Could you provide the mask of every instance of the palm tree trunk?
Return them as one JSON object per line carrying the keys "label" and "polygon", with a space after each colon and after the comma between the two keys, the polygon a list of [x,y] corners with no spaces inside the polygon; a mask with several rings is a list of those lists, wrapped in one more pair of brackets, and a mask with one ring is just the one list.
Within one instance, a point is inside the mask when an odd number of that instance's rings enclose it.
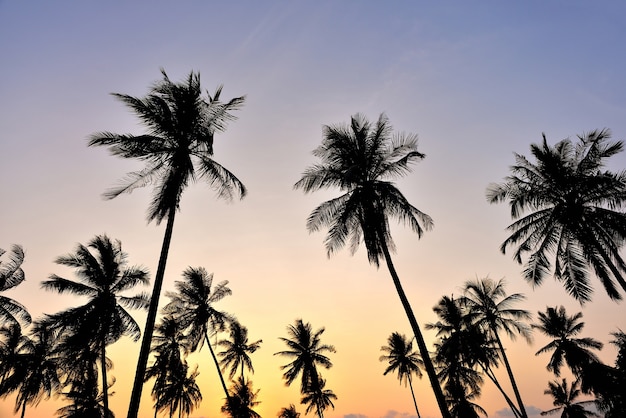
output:
{"label": "palm tree trunk", "polygon": [[418,407],[414,393],[414,391],[412,385],[412,380],[410,374],[408,377],[408,380],[412,396],[415,408],[418,418],[421,418],[421,416],[419,412]]}
{"label": "palm tree trunk", "polygon": [[22,403],[21,414],[21,418],[24,418],[25,416],[26,405],[26,401],[25,399]]}
{"label": "palm tree trunk", "polygon": [[452,418],[450,413],[442,390],[431,359],[422,334],[411,307],[402,286],[398,275],[393,264],[389,250],[384,241],[381,245],[387,265],[397,292],[409,321],[416,339],[421,356],[441,413],[443,418]]}
{"label": "palm tree trunk", "polygon": [[227,402],[230,398],[230,396],[227,388],[217,359],[207,334],[205,332],[205,339],[206,343],[208,346],[212,357],[216,366],[221,383],[226,396]]}
{"label": "palm tree trunk", "polygon": [[498,334],[494,328],[494,332],[499,349],[502,354],[502,358],[510,380],[516,399],[518,406],[523,418],[528,418],[518,387],[514,378],[512,370],[504,349],[503,345],[500,338]]}
{"label": "palm tree trunk", "polygon": [[156,318],[159,300],[164,277],[165,269],[173,230],[176,208],[175,206],[170,209],[168,216],[167,224],[163,241],[157,270],[152,293],[139,356],[127,418],[137,418],[140,403],[144,380]]}
{"label": "palm tree trunk", "polygon": [[102,338],[101,345],[101,372],[102,376],[103,394],[103,403],[105,418],[107,415],[109,410],[108,405],[108,391],[107,380],[106,361],[106,357],[105,348],[106,344],[104,338]]}
{"label": "palm tree trunk", "polygon": [[494,384],[503,396],[511,409],[516,418],[521,418],[522,415],[518,408],[515,404],[510,398],[504,390],[490,368],[486,367],[481,361],[479,363],[483,371],[489,378]]}

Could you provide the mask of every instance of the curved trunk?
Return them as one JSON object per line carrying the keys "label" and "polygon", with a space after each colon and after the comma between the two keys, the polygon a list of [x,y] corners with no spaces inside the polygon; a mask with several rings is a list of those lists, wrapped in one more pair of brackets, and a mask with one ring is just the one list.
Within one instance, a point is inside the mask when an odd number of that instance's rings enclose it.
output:
{"label": "curved trunk", "polygon": [[411,326],[416,339],[421,356],[441,413],[443,418],[452,418],[447,406],[444,395],[442,390],[422,334],[411,307],[402,286],[398,275],[393,264],[389,250],[385,242],[381,245],[386,262],[394,284]]}
{"label": "curved trunk", "polygon": [[511,410],[516,417],[521,418],[522,415],[518,408],[515,404],[506,393],[491,370],[491,369],[486,367],[481,361],[479,363],[484,373],[486,374],[503,396]]}
{"label": "curved trunk", "polygon": [[230,398],[230,396],[227,388],[217,359],[213,349],[211,345],[207,334],[205,332],[205,340],[207,345],[208,345],[211,355],[216,366],[221,383],[226,396],[227,402]]}
{"label": "curved trunk", "polygon": [[498,334],[492,326],[494,332],[499,349],[502,354],[503,361],[509,377],[516,399],[519,409],[523,418],[528,418],[518,387],[514,378],[512,370],[507,357],[502,343],[500,338]]}
{"label": "curved trunk", "polygon": [[154,330],[160,294],[163,282],[166,263],[172,236],[176,208],[174,206],[169,213],[157,270],[152,293],[139,356],[127,418],[137,418],[143,386],[145,373],[149,356],[152,337]]}
{"label": "curved trunk", "polygon": [[412,380],[410,374],[408,377],[408,380],[412,396],[416,412],[418,418],[421,418],[421,416],[419,412],[418,407],[415,396],[414,391],[412,385]]}

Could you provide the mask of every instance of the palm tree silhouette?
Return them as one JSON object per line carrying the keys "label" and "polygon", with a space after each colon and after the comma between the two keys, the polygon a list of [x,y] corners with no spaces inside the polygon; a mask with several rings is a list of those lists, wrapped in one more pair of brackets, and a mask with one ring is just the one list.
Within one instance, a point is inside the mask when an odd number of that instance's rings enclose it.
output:
{"label": "palm tree silhouette", "polygon": [[183,281],[175,281],[176,292],[166,292],[171,301],[163,309],[165,313],[172,315],[182,328],[186,330],[186,334],[189,341],[189,347],[192,352],[201,348],[205,342],[208,347],[216,367],[222,386],[227,398],[229,394],[214,351],[208,336],[224,330],[226,322],[232,319],[228,314],[214,308],[214,304],[233,292],[228,288],[228,281],[222,281],[213,287],[213,274],[209,274],[203,267],[194,268],[190,267],[183,272]]}
{"label": "palm tree silhouette", "polygon": [[138,98],[123,94],[113,94],[134,112],[148,129],[148,133],[141,135],[127,135],[105,132],[92,135],[88,146],[105,146],[116,156],[146,161],[144,170],[129,173],[123,185],[108,192],[104,196],[111,198],[149,184],[156,185],[148,213],[148,220],[158,223],[167,218],[167,223],[155,279],[130,402],[128,418],[137,418],[143,383],[158,307],[176,212],[179,208],[182,193],[190,183],[198,179],[204,179],[216,190],[218,197],[230,200],[235,196],[245,197],[246,189],[237,177],[213,159],[213,141],[215,133],[224,131],[228,122],[236,118],[230,113],[244,104],[244,97],[238,97],[224,103],[220,99],[222,87],[218,87],[214,95],[204,98],[198,73],[191,72],[185,81],[177,83],[171,81],[165,72],[161,70],[164,79],[154,84],[145,98]]}
{"label": "palm tree silhouette", "polygon": [[277,417],[280,418],[300,418],[301,413],[297,412],[296,408],[294,404],[291,404],[287,407],[283,407],[278,413]]}
{"label": "palm tree silhouette", "polygon": [[307,405],[305,412],[305,415],[314,410],[319,418],[324,418],[323,412],[329,407],[335,408],[332,401],[337,399],[337,397],[331,389],[325,389],[325,385],[326,381],[318,376],[317,383],[308,388],[303,394],[301,401],[301,403]]}
{"label": "palm tree silhouette", "polygon": [[[17,245],[13,245],[6,261],[0,260],[0,293],[8,290],[18,285],[24,281],[25,277],[21,266],[24,260],[24,252],[21,246]],[[19,324],[28,325],[31,321],[31,317],[25,306],[14,300],[8,297],[0,295],[0,320],[3,325],[7,324]],[[4,249],[0,249],[0,257],[7,253]]]}
{"label": "palm tree silhouette", "polygon": [[233,383],[230,390],[230,396],[227,397],[225,405],[221,408],[222,412],[228,413],[231,418],[260,418],[260,415],[252,409],[260,403],[260,402],[256,400],[259,390],[254,391],[252,387],[252,382],[242,377],[237,378]]}
{"label": "palm tree silhouette", "polygon": [[354,254],[362,239],[366,247],[369,261],[378,267],[381,258],[385,260],[398,294],[411,326],[442,416],[449,418],[449,412],[422,334],[392,261],[391,252],[395,249],[389,227],[389,218],[395,218],[408,225],[421,237],[423,231],[431,228],[433,223],[430,217],[410,204],[390,179],[408,173],[410,164],[424,158],[424,154],[417,151],[417,135],[397,135],[392,138],[392,128],[386,116],[382,114],[373,126],[363,115],[352,116],[350,126],[325,126],[322,144],[312,153],[321,159],[321,163],[309,167],[294,187],[308,193],[322,189],[338,187],[343,194],[320,205],[308,216],[307,225],[308,231],[316,231],[326,226],[330,228],[324,242],[329,256],[339,250],[348,242]]}
{"label": "palm tree silhouette", "polygon": [[381,351],[385,352],[385,355],[380,356],[379,361],[387,361],[389,364],[382,375],[386,375],[391,372],[396,372],[399,382],[406,384],[408,381],[418,418],[421,418],[416,400],[412,384],[412,377],[414,374],[420,378],[423,376],[420,368],[424,365],[418,353],[412,350],[412,342],[407,340],[405,336],[397,332],[394,332],[389,336],[387,341],[388,345],[381,347]]}
{"label": "palm tree silhouette", "polygon": [[36,322],[33,327],[30,337],[22,336],[12,358],[12,374],[2,381],[0,392],[5,395],[16,390],[15,412],[21,411],[21,417],[24,418],[27,405],[37,406],[43,398],[50,398],[61,386],[58,371],[58,362],[55,356],[54,339],[52,331],[42,322]]}
{"label": "palm tree silhouette", "polygon": [[543,392],[553,397],[553,404],[556,408],[541,412],[542,416],[554,414],[561,412],[560,418],[576,418],[599,417],[597,413],[585,409],[585,406],[592,405],[596,402],[592,400],[581,401],[575,402],[581,393],[580,388],[580,381],[576,380],[569,388],[566,379],[560,381],[549,382],[549,388]]}
{"label": "palm tree silhouette", "polygon": [[585,322],[578,322],[582,317],[581,311],[569,317],[564,307],[560,305],[558,309],[554,307],[548,307],[545,312],[538,312],[539,323],[531,326],[553,340],[536,352],[536,355],[552,351],[551,357],[547,366],[547,370],[551,371],[559,378],[560,370],[564,361],[575,375],[580,377],[590,364],[600,362],[599,358],[589,350],[594,349],[598,350],[604,347],[602,343],[592,338],[573,338],[582,331]]}
{"label": "palm tree silhouette", "polygon": [[167,410],[171,418],[173,417],[175,412],[178,411],[178,418],[184,417],[188,417],[193,410],[200,405],[202,398],[200,390],[195,380],[199,374],[196,368],[189,374],[189,368],[186,361],[179,359],[179,364],[170,364],[171,368],[163,385],[158,388],[159,392],[156,398],[157,399],[155,407],[156,411]]}
{"label": "palm tree silhouette", "polygon": [[246,327],[242,325],[237,321],[232,321],[229,326],[230,330],[230,339],[224,339],[219,341],[217,345],[225,347],[224,351],[219,352],[220,364],[223,369],[230,367],[229,378],[232,379],[240,366],[241,370],[241,378],[244,378],[244,367],[247,367],[251,373],[254,373],[252,362],[249,354],[254,353],[260,346],[263,340],[258,340],[254,342],[248,342],[248,331]]}
{"label": "palm tree silhouette", "polygon": [[141,332],[138,324],[125,308],[136,309],[145,309],[148,304],[147,295],[123,296],[122,292],[129,290],[140,284],[145,285],[149,283],[148,272],[139,267],[127,267],[127,254],[123,252],[120,240],[112,241],[107,235],[100,235],[91,240],[87,246],[78,243],[75,253],[59,257],[55,260],[57,264],[75,268],[79,281],[73,281],[54,274],[40,284],[43,289],[89,297],[88,302],[80,307],[72,308],[51,316],[49,320],[53,327],[57,327],[74,334],[74,342],[83,348],[99,354],[101,367],[104,411],[108,410],[108,392],[106,346],[115,342],[126,334],[135,341],[139,339]]}
{"label": "palm tree silhouette", "polygon": [[335,353],[336,351],[334,346],[321,343],[321,336],[325,330],[323,327],[314,332],[310,323],[304,323],[302,319],[297,319],[294,325],[289,325],[287,331],[290,338],[278,337],[287,345],[288,349],[274,353],[274,355],[284,356],[294,360],[280,368],[286,371],[282,374],[287,386],[290,386],[297,377],[301,374],[301,393],[304,394],[312,388],[319,388],[320,375],[317,369],[318,365],[328,369],[332,366],[332,361],[323,353]]}
{"label": "palm tree silhouette", "polygon": [[[601,282],[610,298],[617,300],[623,298],[615,282],[626,292],[626,282],[622,274],[626,271],[626,264],[620,254],[620,249],[626,238],[626,213],[619,211],[626,203],[626,172],[613,173],[603,168],[607,159],[623,150],[622,141],[610,142],[610,130],[595,130],[580,137],[576,144],[567,138],[550,147],[544,134],[542,144],[532,144],[530,148],[536,163],[531,162],[521,155],[515,154],[516,163],[511,168],[511,173],[502,184],[491,184],[486,192],[489,203],[498,203],[508,199],[514,223],[507,228],[511,233],[500,248],[504,254],[508,246],[518,245],[513,258],[521,264],[523,255],[529,253],[522,276],[534,286],[540,285],[552,270],[555,278],[563,284],[568,293],[581,303],[591,300],[592,287],[589,281],[589,270],[593,271]],[[550,259],[551,254],[555,254],[554,270]]]}
{"label": "palm tree silhouette", "polygon": [[504,287],[506,283],[502,280],[496,281],[486,278],[481,280],[467,281],[464,287],[464,296],[459,300],[469,308],[474,320],[497,344],[499,353],[505,366],[517,401],[517,405],[522,417],[528,417],[504,347],[500,337],[499,331],[504,331],[511,339],[515,340],[517,334],[522,335],[529,343],[532,339],[529,325],[523,321],[532,319],[530,313],[525,310],[512,308],[514,304],[524,300],[525,296],[518,293],[507,295]]}

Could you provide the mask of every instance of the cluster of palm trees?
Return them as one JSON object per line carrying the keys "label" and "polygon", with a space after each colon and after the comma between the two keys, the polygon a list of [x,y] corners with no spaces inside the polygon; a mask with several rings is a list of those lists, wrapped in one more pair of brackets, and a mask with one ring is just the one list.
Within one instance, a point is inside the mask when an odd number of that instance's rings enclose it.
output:
{"label": "cluster of palm trees", "polygon": [[[151,295],[119,296],[119,292],[148,281],[144,270],[132,267],[128,272],[107,270],[112,262],[124,265],[120,243],[102,236],[57,262],[77,269],[80,283],[53,276],[44,285],[46,289],[89,296],[89,304],[48,316],[34,325],[31,342],[46,343],[51,338],[60,358],[70,361],[58,383],[75,409],[96,408],[94,400],[102,399],[102,417],[107,414],[110,363],[104,348],[124,335],[139,339],[139,327],[124,308],[148,308],[127,418],[136,418],[146,376],[155,378],[155,409],[184,414],[199,402],[200,393],[194,385],[197,369],[189,370],[185,355],[206,345],[218,370],[226,398],[224,411],[232,414],[241,404],[250,411],[257,395],[244,375],[244,367],[252,368],[244,357],[222,359],[230,369],[231,381],[241,366],[241,372],[229,391],[210,337],[229,328],[232,338],[231,350],[240,349],[245,328],[228,315],[212,309],[212,303],[231,292],[224,282],[211,289],[212,276],[201,268],[187,270],[163,311],[157,327],[158,310],[175,218],[186,186],[203,179],[224,199],[243,198],[247,191],[241,180],[213,159],[213,140],[235,117],[232,113],[243,105],[245,96],[221,101],[221,85],[213,95],[202,92],[199,74],[192,71],[184,81],[174,83],[162,69],[162,77],[143,98],[113,94],[140,118],[148,132],[138,135],[103,132],[90,136],[89,146],[105,146],[113,155],[143,161],[145,168],[128,174],[122,185],[104,193],[110,199],[146,185],[155,186],[147,220],[167,223]],[[501,362],[506,367],[513,391],[512,398],[499,387],[515,416],[527,416],[499,334],[528,336],[521,324],[527,313],[507,306],[521,298],[520,294],[505,299],[499,283],[479,282],[467,285],[464,298],[443,297],[435,309],[440,321],[426,326],[437,330],[439,336],[432,359],[391,256],[395,247],[390,230],[390,218],[409,226],[419,237],[433,226],[432,218],[408,202],[392,180],[409,172],[412,164],[426,157],[418,151],[416,134],[395,134],[385,114],[372,123],[359,113],[346,125],[324,126],[322,144],[312,153],[321,160],[307,169],[293,187],[307,193],[328,188],[339,188],[341,195],[317,206],[308,217],[307,228],[312,231],[328,228],[325,243],[329,257],[347,244],[354,253],[363,241],[369,261],[377,267],[384,260],[412,330],[421,360],[443,418],[483,412],[472,400],[479,396],[482,379],[478,369],[498,386],[491,370]],[[581,303],[590,301],[593,289],[589,277],[596,276],[610,297],[618,301],[626,289],[626,262],[618,254],[626,238],[626,215],[621,211],[626,200],[626,172],[613,173],[605,168],[606,160],[624,149],[621,141],[610,142],[610,131],[601,129],[579,137],[577,142],[566,139],[551,147],[544,136],[542,144],[530,146],[535,163],[518,154],[510,175],[503,183],[490,185],[486,195],[491,203],[508,201],[514,221],[508,228],[512,235],[501,245],[502,252],[517,244],[514,259],[524,264],[523,277],[535,286],[552,274]],[[303,403],[320,416],[336,397],[315,368],[308,367],[302,378]],[[0,291],[13,287],[22,280],[20,247],[14,247],[10,261],[1,266]],[[31,321],[22,306],[2,298],[2,315],[16,318],[5,323],[4,333]],[[280,353],[289,356],[297,332],[308,331],[313,341],[320,336],[300,321],[290,331],[291,349]],[[288,385],[300,370],[293,363],[284,374]],[[503,297],[499,305],[487,307],[484,293],[492,299]],[[325,368],[331,363],[324,355],[317,360]],[[598,389],[583,380],[582,391]],[[155,353],[155,363],[148,369],[149,352]],[[468,344],[465,351],[454,349],[459,342]],[[14,372],[2,370],[3,383]],[[252,342],[244,353],[252,352],[259,346]],[[22,408],[30,402],[20,394]],[[97,318],[95,328],[84,325]],[[332,351],[332,346],[321,345],[323,351]],[[195,299],[186,291],[198,291]],[[402,345],[398,336],[392,344]]]}

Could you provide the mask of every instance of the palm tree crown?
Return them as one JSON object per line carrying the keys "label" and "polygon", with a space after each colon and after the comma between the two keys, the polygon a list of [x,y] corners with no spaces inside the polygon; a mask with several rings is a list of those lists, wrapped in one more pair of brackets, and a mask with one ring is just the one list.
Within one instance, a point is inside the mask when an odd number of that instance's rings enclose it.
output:
{"label": "palm tree crown", "polygon": [[549,382],[549,387],[543,393],[553,397],[553,404],[556,408],[541,412],[542,416],[554,414],[561,412],[560,418],[576,418],[599,417],[597,413],[585,409],[586,406],[595,404],[593,400],[579,401],[575,400],[581,395],[580,386],[580,382],[577,380],[569,387],[565,378],[560,381]]}
{"label": "palm tree crown", "polygon": [[249,342],[248,337],[248,331],[246,327],[242,325],[237,321],[233,321],[230,325],[230,339],[225,339],[218,342],[218,345],[224,347],[224,351],[218,353],[221,359],[220,363],[223,368],[230,367],[229,378],[233,378],[238,368],[241,368],[241,378],[244,378],[244,367],[247,367],[252,374],[254,371],[252,361],[249,354],[254,353],[260,346],[263,340],[258,340],[254,342]]}
{"label": "palm tree crown", "polygon": [[[567,138],[550,147],[544,135],[542,144],[531,144],[531,152],[537,162],[532,162],[522,155],[515,154],[516,164],[511,167],[512,175],[505,178],[504,184],[491,184],[487,191],[487,198],[492,204],[508,200],[511,210],[511,217],[517,220],[507,228],[512,233],[500,247],[503,254],[509,246],[518,245],[513,257],[521,264],[523,254],[529,254],[523,273],[524,278],[533,285],[540,285],[552,270],[555,278],[562,283],[569,294],[582,303],[590,300],[593,288],[589,281],[589,269],[594,272],[611,298],[617,300],[623,298],[616,283],[626,292],[626,281],[622,275],[626,270],[626,265],[619,252],[626,238],[626,214],[619,210],[626,205],[626,172],[614,173],[604,169],[607,159],[623,150],[623,142],[609,142],[610,130],[596,130],[579,137],[576,144]],[[555,255],[554,269],[549,255]]]}
{"label": "palm tree crown", "polygon": [[[24,252],[21,246],[13,245],[6,261],[0,260],[0,292],[8,290],[18,285],[24,281],[25,277],[24,272],[21,266],[24,260]],[[0,295],[0,319],[3,323],[20,324],[28,325],[31,321],[31,317],[26,308],[18,302],[5,296]],[[6,251],[0,248],[0,257],[4,255]]]}

